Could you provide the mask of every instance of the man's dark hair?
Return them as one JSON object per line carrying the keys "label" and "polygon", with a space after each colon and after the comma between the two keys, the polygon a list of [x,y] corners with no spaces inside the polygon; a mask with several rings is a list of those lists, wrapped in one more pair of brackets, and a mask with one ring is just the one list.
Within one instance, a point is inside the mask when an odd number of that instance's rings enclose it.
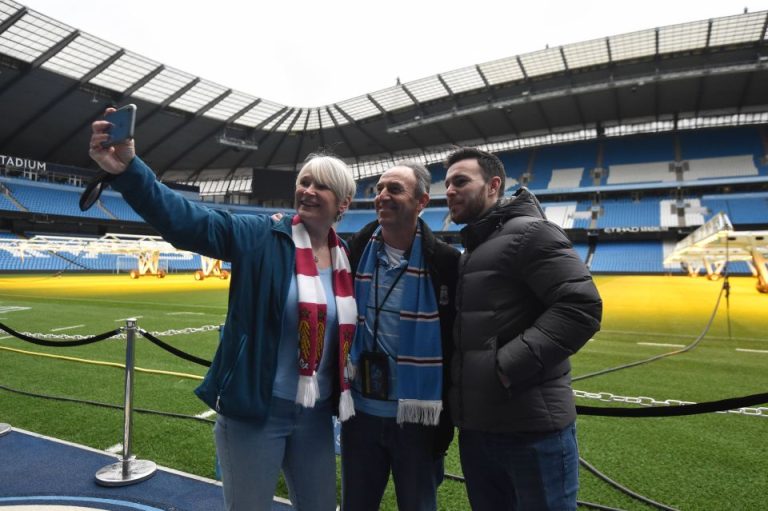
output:
{"label": "man's dark hair", "polygon": [[460,161],[468,159],[476,159],[482,171],[485,181],[488,182],[492,177],[497,176],[501,178],[499,197],[504,196],[506,173],[502,162],[496,155],[473,147],[460,147],[448,156],[445,163],[445,168],[447,169],[454,164]]}

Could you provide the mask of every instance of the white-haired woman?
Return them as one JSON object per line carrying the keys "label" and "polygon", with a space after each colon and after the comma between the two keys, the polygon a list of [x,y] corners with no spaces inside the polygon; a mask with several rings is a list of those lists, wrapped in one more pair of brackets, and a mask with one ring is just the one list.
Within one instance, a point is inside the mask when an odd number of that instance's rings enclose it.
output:
{"label": "white-haired woman", "polygon": [[219,414],[214,430],[227,510],[270,510],[277,479],[282,468],[295,510],[332,511],[336,508],[335,457],[332,417],[337,408],[342,421],[354,413],[345,369],[356,318],[348,256],[331,225],[347,210],[356,189],[349,168],[335,157],[311,156],[298,174],[295,192],[296,214],[276,222],[265,215],[236,215],[192,203],[159,182],[150,168],[135,155],[133,140],[106,148],[100,144],[108,138],[109,122],[100,120],[93,123],[89,154],[104,171],[117,176],[110,183],[145,221],[176,247],[231,262],[232,270],[227,317],[212,365],[195,394]]}

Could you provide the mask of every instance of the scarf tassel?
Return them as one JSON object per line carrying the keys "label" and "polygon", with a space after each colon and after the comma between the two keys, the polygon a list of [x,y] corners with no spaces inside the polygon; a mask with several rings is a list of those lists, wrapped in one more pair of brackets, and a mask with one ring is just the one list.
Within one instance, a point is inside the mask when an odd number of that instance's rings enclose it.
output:
{"label": "scarf tassel", "polygon": [[408,423],[413,423],[431,426],[438,425],[441,411],[443,410],[442,401],[428,401],[412,399],[402,399],[398,401],[397,420],[397,424]]}
{"label": "scarf tassel", "polygon": [[341,393],[339,405],[339,420],[343,422],[355,415],[355,412],[353,400],[350,389],[346,389]]}
{"label": "scarf tassel", "polygon": [[300,375],[297,390],[296,403],[308,408],[314,407],[319,394],[319,388],[316,373],[310,376],[306,375]]}

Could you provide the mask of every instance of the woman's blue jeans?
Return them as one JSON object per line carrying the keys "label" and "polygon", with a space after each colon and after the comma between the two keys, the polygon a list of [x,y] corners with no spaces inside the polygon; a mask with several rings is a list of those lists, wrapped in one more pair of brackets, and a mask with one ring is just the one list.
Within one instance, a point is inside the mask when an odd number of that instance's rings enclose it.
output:
{"label": "woman's blue jeans", "polygon": [[293,508],[298,511],[336,511],[336,469],[331,400],[318,402],[314,408],[305,408],[291,401],[273,397],[269,416],[262,424],[219,416],[214,429],[217,455],[220,463],[224,493],[225,507],[228,511],[270,511],[277,482],[281,468],[284,474]]}

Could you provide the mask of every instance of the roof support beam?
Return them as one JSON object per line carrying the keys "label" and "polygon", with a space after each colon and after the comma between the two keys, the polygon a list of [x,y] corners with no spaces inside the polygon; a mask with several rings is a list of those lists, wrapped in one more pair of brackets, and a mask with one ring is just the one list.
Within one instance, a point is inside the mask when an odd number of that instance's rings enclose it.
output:
{"label": "roof support beam", "polygon": [[695,101],[694,110],[694,114],[698,117],[701,109],[702,100],[705,92],[706,86],[706,78],[703,76],[697,80],[697,87]]}
{"label": "roof support beam", "polygon": [[0,95],[1,95],[17,84],[31,72],[36,69],[40,68],[43,64],[57,53],[67,46],[80,35],[79,31],[75,30],[62,39],[35,59],[34,61],[26,65],[19,73],[0,88]]}
{"label": "roof support beam", "polygon": [[317,108],[318,122],[319,126],[318,135],[320,139],[320,146],[324,149],[326,145],[324,133],[324,129],[322,121],[322,117],[320,114],[320,108]]}
{"label": "roof support beam", "polygon": [[277,152],[296,123],[298,119],[304,111],[304,109],[298,109],[298,110],[287,128],[283,133],[280,139],[269,156],[264,164],[264,168],[269,168],[269,166]]}
{"label": "roof support beam", "polygon": [[[93,122],[93,120],[102,114],[104,110],[103,106],[99,105],[85,120],[74,128],[49,150],[44,155],[43,160],[47,160],[60,149],[71,142],[88,126]],[[134,84],[119,95],[116,99],[118,103],[143,86],[163,70],[165,66],[161,65],[143,77]]]}
{"label": "roof support beam", "polygon": [[[262,136],[257,142],[257,146],[261,147],[265,140],[275,132],[278,126],[279,126],[297,109],[286,107],[283,108],[271,115],[254,128],[254,131],[259,130],[270,123],[273,120],[282,114],[279,120],[265,133]],[[229,170],[234,171],[242,166],[250,155],[247,151]],[[262,166],[265,168],[268,166],[264,165]]]}
{"label": "roof support beam", "polygon": [[28,9],[23,6],[0,24],[0,35],[6,31],[24,16],[28,13]]}
{"label": "roof support beam", "polygon": [[347,121],[361,132],[368,139],[373,143],[391,155],[393,152],[380,141],[374,137],[353,118],[344,111],[338,104],[334,104],[333,106]]}
{"label": "roof support beam", "polygon": [[[234,151],[234,148],[225,146],[218,152],[198,166],[190,176],[190,181],[194,181],[199,176],[201,172],[208,168],[214,162],[220,158],[228,151]],[[271,115],[261,122],[255,127],[248,130],[248,136],[261,127],[266,125],[273,119],[288,109],[288,107],[284,107]],[[261,102],[258,98],[257,100],[241,110],[227,120],[227,123],[235,122],[241,115],[245,115],[246,112]],[[233,172],[239,168],[242,163],[248,156],[247,152],[234,166],[230,167],[230,172]],[[217,126],[216,131],[209,133],[211,137],[220,131]],[[263,138],[255,144],[260,147]]]}
{"label": "roof support beam", "polygon": [[[453,103],[455,108],[459,108],[460,106],[457,99],[455,94],[439,73],[437,77],[440,82],[447,92]],[[466,120],[469,125],[475,130],[482,139],[486,142],[488,141],[488,137],[477,124],[472,117],[467,117]]]}
{"label": "roof support beam", "polygon": [[328,114],[335,128],[339,135],[346,145],[349,151],[354,157],[356,162],[359,162],[359,155],[355,152],[354,147],[349,141],[339,124],[334,115],[330,107],[325,107]]}
{"label": "roof support beam", "polygon": [[[393,122],[391,114],[388,110],[384,109],[382,105],[377,101],[369,94],[365,95],[371,102],[381,113],[386,119],[388,125],[391,125]],[[423,147],[422,146],[409,131],[405,131],[400,133],[406,136],[411,144],[416,147],[423,151]]]}
{"label": "roof support beam", "polygon": [[[158,138],[148,147],[143,150],[143,154],[148,155],[155,149],[167,141],[172,136],[195,120],[202,116],[206,112],[232,93],[232,89],[228,89],[192,114],[189,114],[185,120],[180,124],[173,127],[164,134]],[[167,164],[162,171],[163,172],[168,169]],[[160,172],[159,176],[163,174]]]}
{"label": "roof support beam", "polygon": [[4,148],[20,134],[46,113],[52,108],[61,103],[63,99],[79,88],[80,85],[89,81],[108,67],[124,54],[124,50],[121,49],[101,63],[85,75],[78,81],[66,89],[44,105],[38,109],[23,122],[19,124],[15,131],[0,142],[0,148]]}
{"label": "roof support beam", "polygon": [[[475,68],[484,83],[486,92],[491,98],[488,104],[492,104],[497,101],[497,97],[490,83],[478,64]],[[509,118],[507,110],[504,108],[496,108],[495,110],[499,112],[510,130],[516,134],[519,138],[520,133],[519,130],[512,120]]]}
{"label": "roof support beam", "polygon": [[737,109],[740,114],[742,110],[753,81],[753,74],[747,74],[745,81],[739,96]]}
{"label": "roof support beam", "polygon": [[309,119],[311,115],[311,111],[308,111],[305,120],[303,128],[300,133],[300,138],[297,147],[294,159],[294,168],[298,168],[299,161],[301,149],[303,145],[307,130]]}
{"label": "roof support beam", "polygon": [[[414,103],[419,111],[419,120],[427,117],[420,102],[405,85],[400,85],[403,90]],[[437,124],[435,128],[445,140],[448,140],[451,144],[456,145],[456,141],[451,137],[450,137],[441,124]],[[388,133],[390,130],[388,127]]]}
{"label": "roof support beam", "polygon": [[187,84],[178,90],[155,107],[151,109],[148,113],[141,118],[137,120],[136,127],[143,125],[146,121],[167,107],[191,89],[201,81],[200,77],[196,77]]}

